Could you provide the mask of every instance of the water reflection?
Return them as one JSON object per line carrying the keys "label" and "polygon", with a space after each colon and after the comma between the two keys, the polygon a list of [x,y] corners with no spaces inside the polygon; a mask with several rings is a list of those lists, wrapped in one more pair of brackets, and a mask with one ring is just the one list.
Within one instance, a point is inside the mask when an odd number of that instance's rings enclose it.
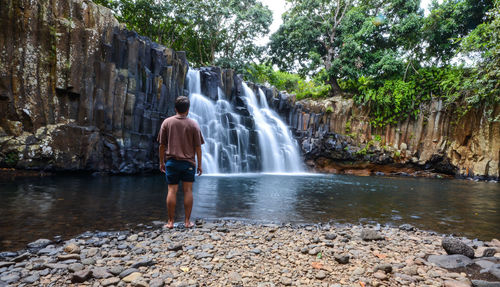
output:
{"label": "water reflection", "polygon": [[[297,223],[302,222],[320,222],[333,221],[341,223],[373,222],[394,224],[411,223],[421,228],[485,239],[500,237],[500,185],[493,183],[480,183],[458,180],[444,180],[374,177],[360,177],[340,175],[281,175],[256,174],[231,176],[203,176],[198,178],[194,185],[195,204],[192,216],[213,219],[220,218]],[[71,236],[89,230],[122,230],[140,223],[148,223],[154,220],[165,220],[166,214],[165,205],[166,185],[162,175],[152,176],[110,177],[70,176],[53,177],[0,182],[0,250],[22,248],[25,243],[42,237],[51,238],[55,235]],[[179,192],[177,215],[180,222],[183,217],[182,192]]]}

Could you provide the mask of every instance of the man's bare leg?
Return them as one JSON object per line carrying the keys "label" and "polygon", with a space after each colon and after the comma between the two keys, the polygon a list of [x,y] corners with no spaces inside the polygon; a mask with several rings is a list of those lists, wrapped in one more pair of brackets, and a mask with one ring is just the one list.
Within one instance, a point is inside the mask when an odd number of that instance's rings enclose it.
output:
{"label": "man's bare leg", "polygon": [[190,217],[193,205],[193,199],[192,188],[193,182],[182,182],[184,195],[184,199],[185,219],[185,228],[189,228],[195,225],[190,221]]}
{"label": "man's bare leg", "polygon": [[168,192],[166,201],[167,209],[168,221],[166,225],[165,226],[171,230],[174,226],[175,213],[176,201],[176,194],[178,190],[178,184],[169,184],[168,187]]}

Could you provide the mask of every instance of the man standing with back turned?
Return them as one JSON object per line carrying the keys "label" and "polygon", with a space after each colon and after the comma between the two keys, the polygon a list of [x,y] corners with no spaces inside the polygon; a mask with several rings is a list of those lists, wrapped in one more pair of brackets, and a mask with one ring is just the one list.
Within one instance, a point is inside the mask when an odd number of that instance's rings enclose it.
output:
{"label": "man standing with back turned", "polygon": [[160,144],[159,153],[160,170],[166,174],[166,178],[168,185],[168,193],[166,201],[167,208],[168,220],[166,227],[170,229],[174,227],[174,222],[176,202],[176,198],[179,182],[181,180],[184,194],[185,224],[185,228],[190,228],[195,225],[190,221],[190,217],[193,204],[192,186],[194,181],[196,161],[195,160],[195,153],[198,161],[197,171],[198,175],[202,175],[202,158],[201,145],[205,143],[198,124],[194,120],[187,118],[189,112],[190,102],[188,98],[184,96],[179,96],[175,102],[175,107],[176,115],[170,117],[164,120],[159,131],[158,140]]}

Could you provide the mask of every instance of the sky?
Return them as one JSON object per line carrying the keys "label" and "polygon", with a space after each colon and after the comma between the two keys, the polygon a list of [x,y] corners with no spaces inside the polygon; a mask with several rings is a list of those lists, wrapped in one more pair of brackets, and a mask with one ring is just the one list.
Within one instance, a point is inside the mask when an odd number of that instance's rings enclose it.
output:
{"label": "sky", "polygon": [[[287,8],[287,4],[285,0],[261,0],[262,3],[267,6],[272,10],[273,14],[273,21],[270,27],[270,33],[265,37],[263,37],[257,40],[257,45],[264,45],[268,43],[270,35],[277,31],[277,30],[282,23],[281,15],[285,12]],[[421,0],[421,8],[425,10],[427,15],[427,9],[430,4],[431,0]]]}

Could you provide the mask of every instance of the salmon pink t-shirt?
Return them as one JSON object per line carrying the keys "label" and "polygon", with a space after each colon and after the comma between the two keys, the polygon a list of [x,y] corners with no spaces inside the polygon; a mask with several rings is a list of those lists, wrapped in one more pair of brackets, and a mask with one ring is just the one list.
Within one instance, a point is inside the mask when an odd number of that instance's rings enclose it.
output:
{"label": "salmon pink t-shirt", "polygon": [[167,160],[172,158],[178,160],[188,161],[194,165],[196,165],[195,156],[196,152],[196,148],[204,144],[204,140],[198,124],[193,120],[185,116],[175,115],[164,120],[159,131],[158,138],[159,143],[166,146],[165,156]]}

